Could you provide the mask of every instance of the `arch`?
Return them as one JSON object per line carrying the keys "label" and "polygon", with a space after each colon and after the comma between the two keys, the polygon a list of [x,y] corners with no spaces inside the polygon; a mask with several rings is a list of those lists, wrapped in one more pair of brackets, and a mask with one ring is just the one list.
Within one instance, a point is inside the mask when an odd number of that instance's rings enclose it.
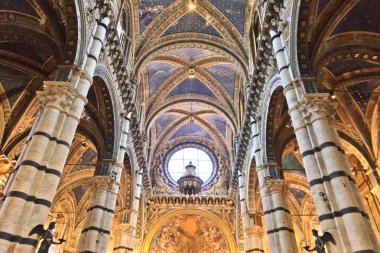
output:
{"label": "arch", "polygon": [[[262,113],[262,117],[260,128],[262,135],[260,136],[261,138],[261,143],[262,147],[261,149],[263,153],[263,161],[262,162],[275,162],[274,158],[268,157],[267,137],[268,133],[268,128],[267,130],[269,119],[268,121],[268,117],[270,112],[270,106],[272,99],[273,95],[275,94],[279,95],[279,91],[283,90],[282,89],[282,85],[280,77],[277,75],[271,79],[267,88],[264,92],[263,98]],[[274,159],[272,160],[270,161],[270,159]]]}
{"label": "arch", "polygon": [[231,56],[235,59],[243,71],[245,77],[247,77],[249,73],[244,60],[237,54],[231,49],[226,46],[219,43],[213,41],[203,40],[199,38],[190,37],[186,39],[184,35],[183,37],[167,41],[162,41],[156,45],[150,46],[148,51],[147,49],[137,60],[135,66],[135,71],[134,75],[137,76],[137,72],[141,69],[141,66],[146,60],[149,57],[159,50],[167,48],[175,44],[185,44],[192,43],[209,46],[221,50]]}
{"label": "arch", "polygon": [[149,229],[147,234],[142,244],[143,245],[142,250],[143,253],[149,253],[150,246],[154,236],[159,229],[168,222],[174,219],[179,216],[184,215],[198,215],[204,218],[208,219],[219,228],[220,228],[223,233],[226,237],[231,253],[237,253],[236,244],[234,237],[226,223],[219,218],[219,217],[212,213],[204,210],[191,208],[186,209],[174,210],[167,213],[161,216],[159,220],[153,224]]}

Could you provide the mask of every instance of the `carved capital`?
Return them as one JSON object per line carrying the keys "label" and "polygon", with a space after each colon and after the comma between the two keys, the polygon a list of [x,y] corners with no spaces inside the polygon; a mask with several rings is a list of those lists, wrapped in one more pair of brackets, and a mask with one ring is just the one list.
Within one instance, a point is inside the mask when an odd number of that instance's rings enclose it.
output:
{"label": "carved capital", "polygon": [[119,188],[119,185],[112,176],[95,176],[93,179],[93,184],[94,190],[101,189],[107,189],[117,193]]}
{"label": "carved capital", "polygon": [[309,123],[314,121],[318,119],[331,119],[335,115],[338,103],[330,100],[329,94],[321,93],[319,94],[305,94],[298,106],[298,108],[306,122]]}
{"label": "carved capital", "polygon": [[45,89],[42,91],[37,91],[37,97],[39,102],[42,106],[53,107],[63,112],[68,112],[75,98],[79,97],[87,103],[87,99],[79,94],[77,90],[73,89],[69,82],[44,81]]}
{"label": "carved capital", "polygon": [[269,196],[276,193],[286,193],[288,188],[288,187],[287,183],[283,180],[271,179],[267,180],[266,180],[260,188],[262,196],[263,197]]}
{"label": "carved capital", "polygon": [[249,226],[246,230],[246,235],[252,235],[259,236],[259,237],[263,236],[264,232],[264,230],[261,226],[253,225],[251,226]]}
{"label": "carved capital", "polygon": [[121,223],[123,224],[118,224],[115,229],[115,234],[116,236],[124,234],[129,233],[132,231],[132,228],[130,224]]}

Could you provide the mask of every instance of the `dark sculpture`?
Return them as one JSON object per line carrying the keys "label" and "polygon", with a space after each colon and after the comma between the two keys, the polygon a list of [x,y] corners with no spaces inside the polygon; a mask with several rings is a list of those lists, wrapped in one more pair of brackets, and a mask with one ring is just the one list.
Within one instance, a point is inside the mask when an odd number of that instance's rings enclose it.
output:
{"label": "dark sculpture", "polygon": [[40,236],[40,239],[43,239],[37,253],[48,253],[50,248],[51,244],[61,244],[67,240],[61,239],[59,239],[59,242],[54,242],[53,236],[53,230],[56,226],[56,222],[51,222],[48,227],[49,228],[45,230],[43,225],[41,224],[40,224],[33,228],[29,234],[29,236],[36,234]]}
{"label": "dark sculpture", "polygon": [[323,232],[325,233],[321,236],[319,236],[318,232],[316,229],[312,229],[312,232],[315,238],[315,247],[312,249],[310,249],[310,246],[306,246],[303,248],[309,252],[317,251],[317,253],[326,253],[325,248],[325,244],[328,242],[330,242],[334,244],[335,245],[336,243],[334,239],[330,233],[328,232]]}

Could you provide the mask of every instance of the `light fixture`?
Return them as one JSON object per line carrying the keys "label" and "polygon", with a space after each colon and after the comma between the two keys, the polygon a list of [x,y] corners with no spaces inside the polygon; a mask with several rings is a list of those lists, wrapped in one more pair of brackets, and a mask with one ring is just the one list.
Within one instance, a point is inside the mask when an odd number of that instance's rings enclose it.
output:
{"label": "light fixture", "polygon": [[84,142],[81,142],[81,149],[84,150],[87,146],[87,145],[86,141],[82,141]]}
{"label": "light fixture", "polygon": [[294,153],[297,154],[298,154],[299,150],[298,152],[298,147],[295,147],[294,149]]}
{"label": "light fixture", "polygon": [[189,2],[188,7],[190,11],[197,9],[196,8],[196,0],[189,0]]}
{"label": "light fixture", "polygon": [[330,96],[332,99],[336,99],[336,96],[333,90],[330,91]]}
{"label": "light fixture", "polygon": [[194,68],[190,68],[189,73],[189,78],[191,79],[195,78],[195,72]]}

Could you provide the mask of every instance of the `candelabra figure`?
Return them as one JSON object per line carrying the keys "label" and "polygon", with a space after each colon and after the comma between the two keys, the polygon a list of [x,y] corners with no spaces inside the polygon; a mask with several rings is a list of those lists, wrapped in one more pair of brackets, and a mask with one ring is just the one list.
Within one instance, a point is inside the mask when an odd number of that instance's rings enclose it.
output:
{"label": "candelabra figure", "polygon": [[334,239],[330,233],[329,232],[325,232],[322,236],[319,236],[318,232],[316,229],[312,229],[313,236],[315,237],[315,247],[312,249],[310,249],[310,246],[305,246],[304,249],[310,252],[317,251],[317,253],[326,253],[325,246],[326,243],[329,242],[333,243],[334,245],[336,244]]}
{"label": "candelabra figure", "polygon": [[48,227],[49,228],[45,230],[42,224],[40,224],[33,228],[29,234],[29,236],[36,234],[40,236],[40,240],[42,240],[41,244],[37,252],[38,253],[48,253],[49,249],[52,244],[61,244],[67,240],[61,239],[59,239],[59,242],[54,242],[54,236],[53,231],[56,225],[56,222],[51,222]]}

